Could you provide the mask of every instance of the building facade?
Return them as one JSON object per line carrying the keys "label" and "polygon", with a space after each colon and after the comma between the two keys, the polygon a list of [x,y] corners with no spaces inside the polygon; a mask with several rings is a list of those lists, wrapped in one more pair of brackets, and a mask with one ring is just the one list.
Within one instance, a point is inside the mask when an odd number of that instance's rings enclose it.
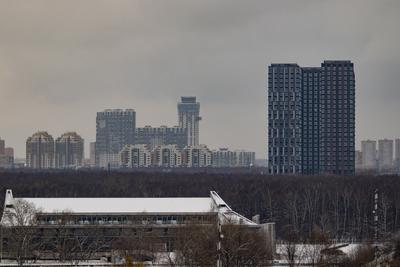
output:
{"label": "building facade", "polygon": [[137,168],[150,167],[152,164],[152,156],[151,152],[146,144],[138,144],[134,145],[127,145],[121,150],[120,155],[120,166],[124,168]]}
{"label": "building facade", "polygon": [[187,145],[191,146],[195,146],[199,145],[199,121],[201,120],[200,113],[200,103],[196,101],[196,97],[181,97],[181,102],[179,102],[177,107],[178,109],[179,127],[182,128],[187,129]]}
{"label": "building facade", "polygon": [[152,159],[153,165],[157,167],[165,167],[169,168],[174,167],[181,167],[182,165],[182,155],[181,151],[177,145],[160,145],[162,146],[158,146],[153,150]]}
{"label": "building facade", "polygon": [[273,64],[269,66],[268,73],[268,157],[269,173],[274,174],[320,174],[353,175],[355,167],[355,94],[354,65],[349,61],[324,61],[320,67],[304,68],[300,67],[296,64]]}
{"label": "building facade", "polygon": [[362,169],[367,170],[375,170],[377,167],[377,158],[376,141],[372,140],[363,140],[365,141],[361,141],[362,163]]}
{"label": "building facade", "polygon": [[55,144],[55,168],[62,168],[60,169],[69,168],[75,168],[83,166],[84,156],[84,141],[82,137],[75,132],[68,132],[63,134],[63,135],[56,139]]}
{"label": "building facade", "polygon": [[183,149],[182,154],[182,166],[185,167],[191,168],[202,167],[211,167],[212,165],[212,155],[210,150],[204,145],[200,145],[198,146],[188,146]]}
{"label": "building facade", "polygon": [[90,152],[89,150],[90,155],[89,153],[89,158],[90,166],[96,166],[96,142],[90,142],[89,147]]}
{"label": "building facade", "polygon": [[383,140],[378,140],[378,156],[379,172],[382,173],[388,173],[392,171],[393,165],[393,140],[385,139],[381,139]]}
{"label": "building facade", "polygon": [[0,168],[13,168],[14,166],[14,152],[13,148],[9,147],[5,147],[5,141],[1,139],[0,140]]}
{"label": "building facade", "polygon": [[398,174],[400,174],[400,139],[395,139],[395,167]]}
{"label": "building facade", "polygon": [[242,150],[238,150],[232,151],[227,148],[219,148],[221,149],[212,151],[212,166],[216,168],[220,168],[243,167],[250,167],[254,166],[255,160],[255,152],[251,152]]}
{"label": "building facade", "polygon": [[5,153],[5,140],[2,140],[0,137],[0,155],[4,155]]}
{"label": "building facade", "polygon": [[271,174],[277,174],[300,173],[302,165],[301,162],[301,144],[302,140],[301,137],[302,126],[301,122],[302,84],[302,75],[301,68],[296,64],[272,64],[268,69],[268,152],[269,170]]}
{"label": "building facade", "polygon": [[[203,227],[204,230],[212,228],[239,225],[247,230],[258,231],[265,240],[267,246],[273,249],[275,241],[275,223],[262,224],[258,221],[252,221],[236,212],[215,192],[211,191],[208,196],[204,197],[108,198],[33,198],[13,197],[12,190],[6,190],[3,213],[1,217],[1,259],[15,259],[15,253],[11,236],[15,229],[30,229],[30,234],[35,237],[31,239],[41,244],[35,253],[27,250],[25,257],[37,260],[60,260],[60,254],[56,253],[55,247],[65,245],[61,242],[73,242],[72,244],[79,247],[71,260],[80,261],[81,251],[92,252],[86,256],[85,260],[99,260],[106,257],[111,263],[111,256],[122,251],[112,248],[118,242],[132,241],[139,243],[149,242],[149,239],[153,240],[150,253],[145,253],[146,260],[157,263],[161,259],[155,259],[154,255],[161,256],[160,254],[176,251],[178,238],[185,226]],[[27,202],[32,211],[37,223],[35,227],[17,222],[13,218],[21,204],[25,206]],[[170,262],[166,262],[156,266],[170,266]],[[146,247],[141,247],[141,251],[150,249]],[[52,261],[53,265],[58,263]]]}
{"label": "building facade", "polygon": [[54,140],[51,135],[44,131],[34,133],[31,137],[29,137],[26,142],[26,165],[28,168],[41,169],[45,169],[54,168]]}
{"label": "building facade", "polygon": [[172,127],[162,126],[158,127],[144,126],[146,127],[136,128],[135,133],[135,144],[146,144],[150,150],[151,150],[158,146],[175,144],[181,149],[188,145],[187,131],[189,131],[185,128],[177,127],[178,126]]}
{"label": "building facade", "polygon": [[134,138],[136,122],[136,112],[132,109],[123,110],[119,109],[109,109],[97,113],[96,122],[96,144],[95,148],[96,152],[96,165],[103,168],[114,167],[119,167],[119,153],[124,146],[128,144],[134,144]]}

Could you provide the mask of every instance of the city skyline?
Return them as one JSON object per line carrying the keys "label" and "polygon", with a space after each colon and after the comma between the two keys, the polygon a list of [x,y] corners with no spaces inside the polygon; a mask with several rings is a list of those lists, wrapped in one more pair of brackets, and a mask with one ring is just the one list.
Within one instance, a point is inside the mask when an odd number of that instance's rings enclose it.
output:
{"label": "city skyline", "polygon": [[[170,1],[163,3],[143,2],[139,4],[128,1],[115,3],[88,1],[79,5],[79,10],[70,2],[39,1],[34,3],[23,3],[16,1],[2,1],[0,5],[0,35],[2,42],[0,57],[0,111],[1,117],[0,135],[15,152],[16,158],[24,158],[26,137],[39,130],[47,130],[57,137],[66,131],[77,131],[86,141],[85,150],[88,157],[90,141],[95,141],[95,126],[93,122],[96,112],[108,108],[134,108],[140,115],[136,125],[176,125],[175,100],[179,95],[196,95],[202,104],[201,141],[211,147],[244,148],[256,152],[258,158],[266,158],[266,68],[270,63],[291,62],[304,66],[318,66],[320,59],[348,59],[355,63],[357,102],[356,149],[360,149],[360,140],[385,138],[394,139],[400,135],[399,126],[385,118],[396,118],[400,108],[397,104],[400,98],[398,83],[400,60],[396,45],[400,39],[397,32],[399,1],[357,1],[350,6],[347,1],[323,2],[309,1],[281,2],[254,1],[250,3],[226,1],[203,1],[199,3],[192,1]],[[283,14],[287,19],[276,27]],[[226,136],[225,131],[237,133]]]}

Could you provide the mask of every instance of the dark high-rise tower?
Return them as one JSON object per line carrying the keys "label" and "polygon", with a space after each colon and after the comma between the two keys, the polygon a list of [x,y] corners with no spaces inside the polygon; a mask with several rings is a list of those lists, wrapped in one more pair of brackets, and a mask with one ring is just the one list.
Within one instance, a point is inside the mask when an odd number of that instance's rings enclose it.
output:
{"label": "dark high-rise tower", "polygon": [[268,88],[268,100],[269,104],[268,113],[268,149],[269,169],[271,174],[289,174],[300,173],[301,169],[301,104],[302,100],[301,89],[301,68],[296,64],[273,64],[269,67]]}
{"label": "dark high-rise tower", "polygon": [[327,174],[350,175],[354,174],[355,154],[354,146],[355,132],[355,88],[353,62],[348,61],[324,61],[320,67],[302,68],[295,64],[273,64],[269,67],[268,78],[268,157],[270,173],[275,174],[295,173],[312,174]]}
{"label": "dark high-rise tower", "polygon": [[352,62],[348,61],[324,61],[321,66],[320,89],[320,173],[344,175],[352,175],[355,171],[355,86],[354,67]]}

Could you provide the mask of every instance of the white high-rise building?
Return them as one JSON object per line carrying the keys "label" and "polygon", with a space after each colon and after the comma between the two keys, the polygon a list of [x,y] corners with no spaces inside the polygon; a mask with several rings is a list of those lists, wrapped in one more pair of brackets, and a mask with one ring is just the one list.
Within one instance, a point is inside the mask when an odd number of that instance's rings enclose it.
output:
{"label": "white high-rise building", "polygon": [[151,152],[146,144],[139,144],[135,145],[126,145],[121,151],[119,155],[120,155],[120,166],[126,168],[138,168],[147,167],[151,166]]}
{"label": "white high-rise building", "polygon": [[384,139],[382,140],[378,140],[378,151],[379,171],[382,172],[390,172],[393,167],[393,140]]}
{"label": "white high-rise building", "polygon": [[187,145],[190,146],[195,146],[199,145],[199,122],[201,118],[199,114],[200,110],[200,103],[196,101],[196,97],[181,97],[181,102],[178,103],[178,109],[179,127],[187,129],[187,136],[188,140]]}
{"label": "white high-rise building", "polygon": [[371,170],[376,169],[377,165],[376,158],[376,141],[372,140],[363,140],[365,141],[361,141],[362,165],[362,169],[369,170]]}
{"label": "white high-rise building", "polygon": [[182,165],[185,167],[190,167],[188,168],[197,167],[210,167],[212,163],[212,159],[211,152],[205,145],[201,145],[197,146],[188,146],[183,149],[182,154]]}

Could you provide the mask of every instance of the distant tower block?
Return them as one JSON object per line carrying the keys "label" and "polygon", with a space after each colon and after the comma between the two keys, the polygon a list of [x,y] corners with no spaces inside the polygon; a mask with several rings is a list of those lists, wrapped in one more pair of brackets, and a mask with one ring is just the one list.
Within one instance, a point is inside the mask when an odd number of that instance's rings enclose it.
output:
{"label": "distant tower block", "polygon": [[200,108],[200,103],[196,102],[196,97],[181,97],[181,102],[178,103],[178,107],[179,127],[187,129],[188,145],[191,146],[195,146],[199,145],[199,122],[202,118],[199,116]]}

